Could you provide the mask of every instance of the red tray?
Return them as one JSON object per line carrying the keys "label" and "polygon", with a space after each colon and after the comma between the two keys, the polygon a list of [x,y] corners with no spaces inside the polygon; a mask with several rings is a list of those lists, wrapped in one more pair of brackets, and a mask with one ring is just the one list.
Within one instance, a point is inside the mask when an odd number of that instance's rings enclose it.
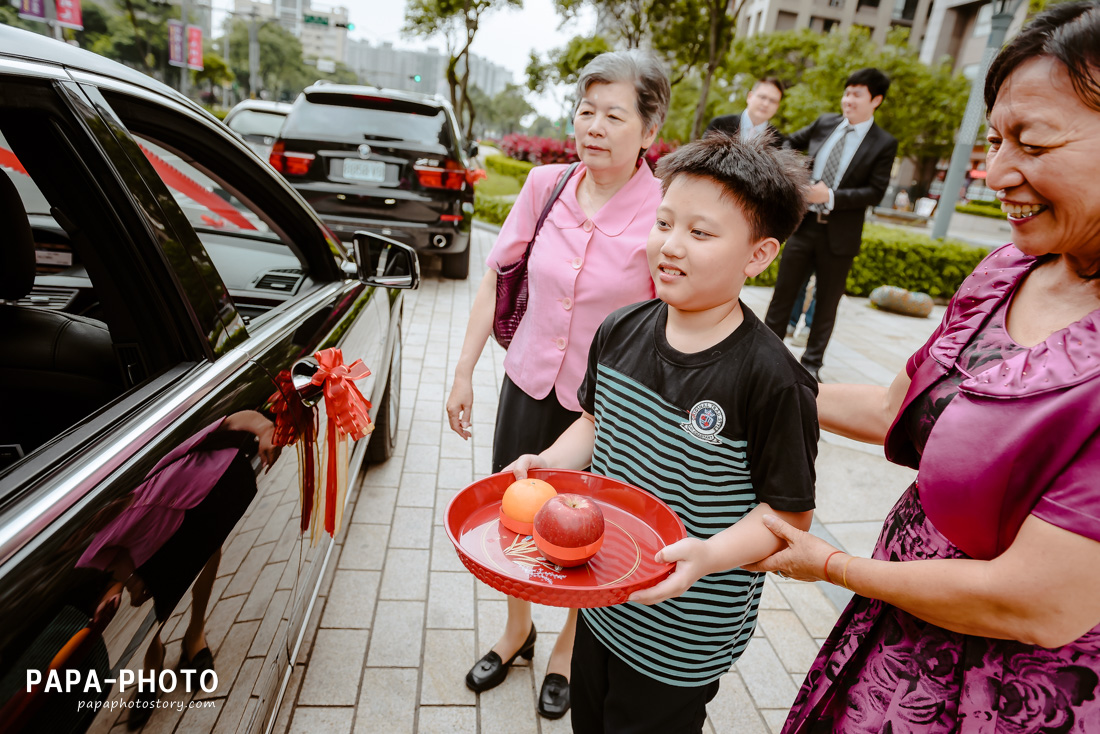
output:
{"label": "red tray", "polygon": [[592,497],[604,513],[606,525],[603,547],[587,564],[574,568],[562,568],[541,557],[531,536],[521,536],[503,527],[497,516],[504,491],[515,479],[511,472],[495,474],[475,482],[459,492],[446,507],[445,528],[464,565],[481,581],[511,596],[546,605],[575,608],[603,607],[625,602],[632,592],[652,586],[670,574],[675,565],[653,561],[657,550],[686,536],[684,525],[673,510],[649,492],[611,478],[580,471],[534,469],[528,475],[551,483],[559,493],[574,493]]}

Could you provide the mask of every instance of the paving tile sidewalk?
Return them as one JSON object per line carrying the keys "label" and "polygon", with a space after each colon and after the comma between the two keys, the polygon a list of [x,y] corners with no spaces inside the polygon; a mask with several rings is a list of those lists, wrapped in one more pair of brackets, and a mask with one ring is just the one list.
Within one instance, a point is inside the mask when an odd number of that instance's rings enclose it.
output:
{"label": "paving tile sidewalk", "polygon": [[[535,607],[534,619],[540,636],[532,664],[520,659],[502,686],[478,696],[465,688],[465,670],[494,643],[506,616],[505,596],[472,579],[461,564],[442,527],[443,510],[458,489],[490,471],[492,432],[504,352],[494,345],[486,350],[474,373],[473,439],[465,443],[445,427],[443,405],[463,339],[467,316],[495,233],[475,227],[471,276],[466,282],[441,279],[436,261],[425,260],[423,286],[407,296],[398,449],[394,458],[365,472],[331,558],[274,732],[376,734],[555,734],[569,731],[568,717],[555,723],[536,716],[535,703],[554,638],[565,618],[565,609]],[[766,580],[756,635],[708,708],[707,732],[749,734],[778,732],[804,675],[845,602],[844,591],[821,583],[778,582]],[[814,529],[853,553],[869,555],[885,515],[913,478],[914,472],[887,463],[879,449],[823,434],[818,463],[818,505]],[[844,299],[822,377],[827,381],[887,384],[938,324],[942,307],[925,321],[879,312],[862,299]],[[770,297],[770,289],[748,288],[742,300],[761,317]]]}

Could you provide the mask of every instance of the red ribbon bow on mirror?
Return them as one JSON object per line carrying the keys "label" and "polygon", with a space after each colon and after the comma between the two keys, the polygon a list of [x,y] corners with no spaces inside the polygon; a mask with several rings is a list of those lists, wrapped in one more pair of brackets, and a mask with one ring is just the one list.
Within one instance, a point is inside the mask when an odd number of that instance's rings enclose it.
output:
{"label": "red ribbon bow on mirror", "polygon": [[[363,379],[371,374],[361,359],[345,366],[341,350],[336,347],[317,352],[314,356],[320,365],[311,382],[323,388],[327,417],[326,446],[324,530],[334,536],[341,524],[347,486],[347,439],[356,440],[364,437],[374,429],[368,413],[372,403],[366,400],[353,381]],[[312,537],[316,539],[318,532],[316,514],[313,519]]]}

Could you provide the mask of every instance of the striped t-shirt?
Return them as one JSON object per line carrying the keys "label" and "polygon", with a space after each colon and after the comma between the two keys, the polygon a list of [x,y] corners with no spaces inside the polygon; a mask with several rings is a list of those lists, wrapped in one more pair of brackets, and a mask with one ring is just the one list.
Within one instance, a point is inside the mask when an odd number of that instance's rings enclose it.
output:
{"label": "striped t-shirt", "polygon": [[[800,367],[780,340],[743,305],[744,322],[725,340],[702,352],[687,354],[672,349],[665,336],[667,304],[654,300],[617,310],[602,324],[591,347],[587,376],[579,392],[580,405],[597,419],[592,471],[647,489],[677,511],[690,536],[706,539],[732,525],[762,501],[781,511],[800,512],[814,509],[814,463],[817,447],[816,382]],[[632,603],[581,611],[596,637],[631,667],[659,681],[676,686],[703,686],[721,677],[738,658],[753,635],[763,575],[736,569],[704,577],[682,596],[651,606]]]}

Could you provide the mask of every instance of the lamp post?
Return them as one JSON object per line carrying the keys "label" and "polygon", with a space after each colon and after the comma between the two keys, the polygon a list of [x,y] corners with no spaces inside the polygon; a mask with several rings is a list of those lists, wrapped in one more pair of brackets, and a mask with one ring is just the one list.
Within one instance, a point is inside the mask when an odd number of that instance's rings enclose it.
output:
{"label": "lamp post", "polygon": [[946,236],[965,173],[969,166],[970,155],[983,117],[985,78],[992,61],[1004,42],[1009,27],[1023,0],[992,0],[993,10],[990,34],[977,72],[973,80],[967,104],[939,201],[932,231],[932,238],[941,239]]}

